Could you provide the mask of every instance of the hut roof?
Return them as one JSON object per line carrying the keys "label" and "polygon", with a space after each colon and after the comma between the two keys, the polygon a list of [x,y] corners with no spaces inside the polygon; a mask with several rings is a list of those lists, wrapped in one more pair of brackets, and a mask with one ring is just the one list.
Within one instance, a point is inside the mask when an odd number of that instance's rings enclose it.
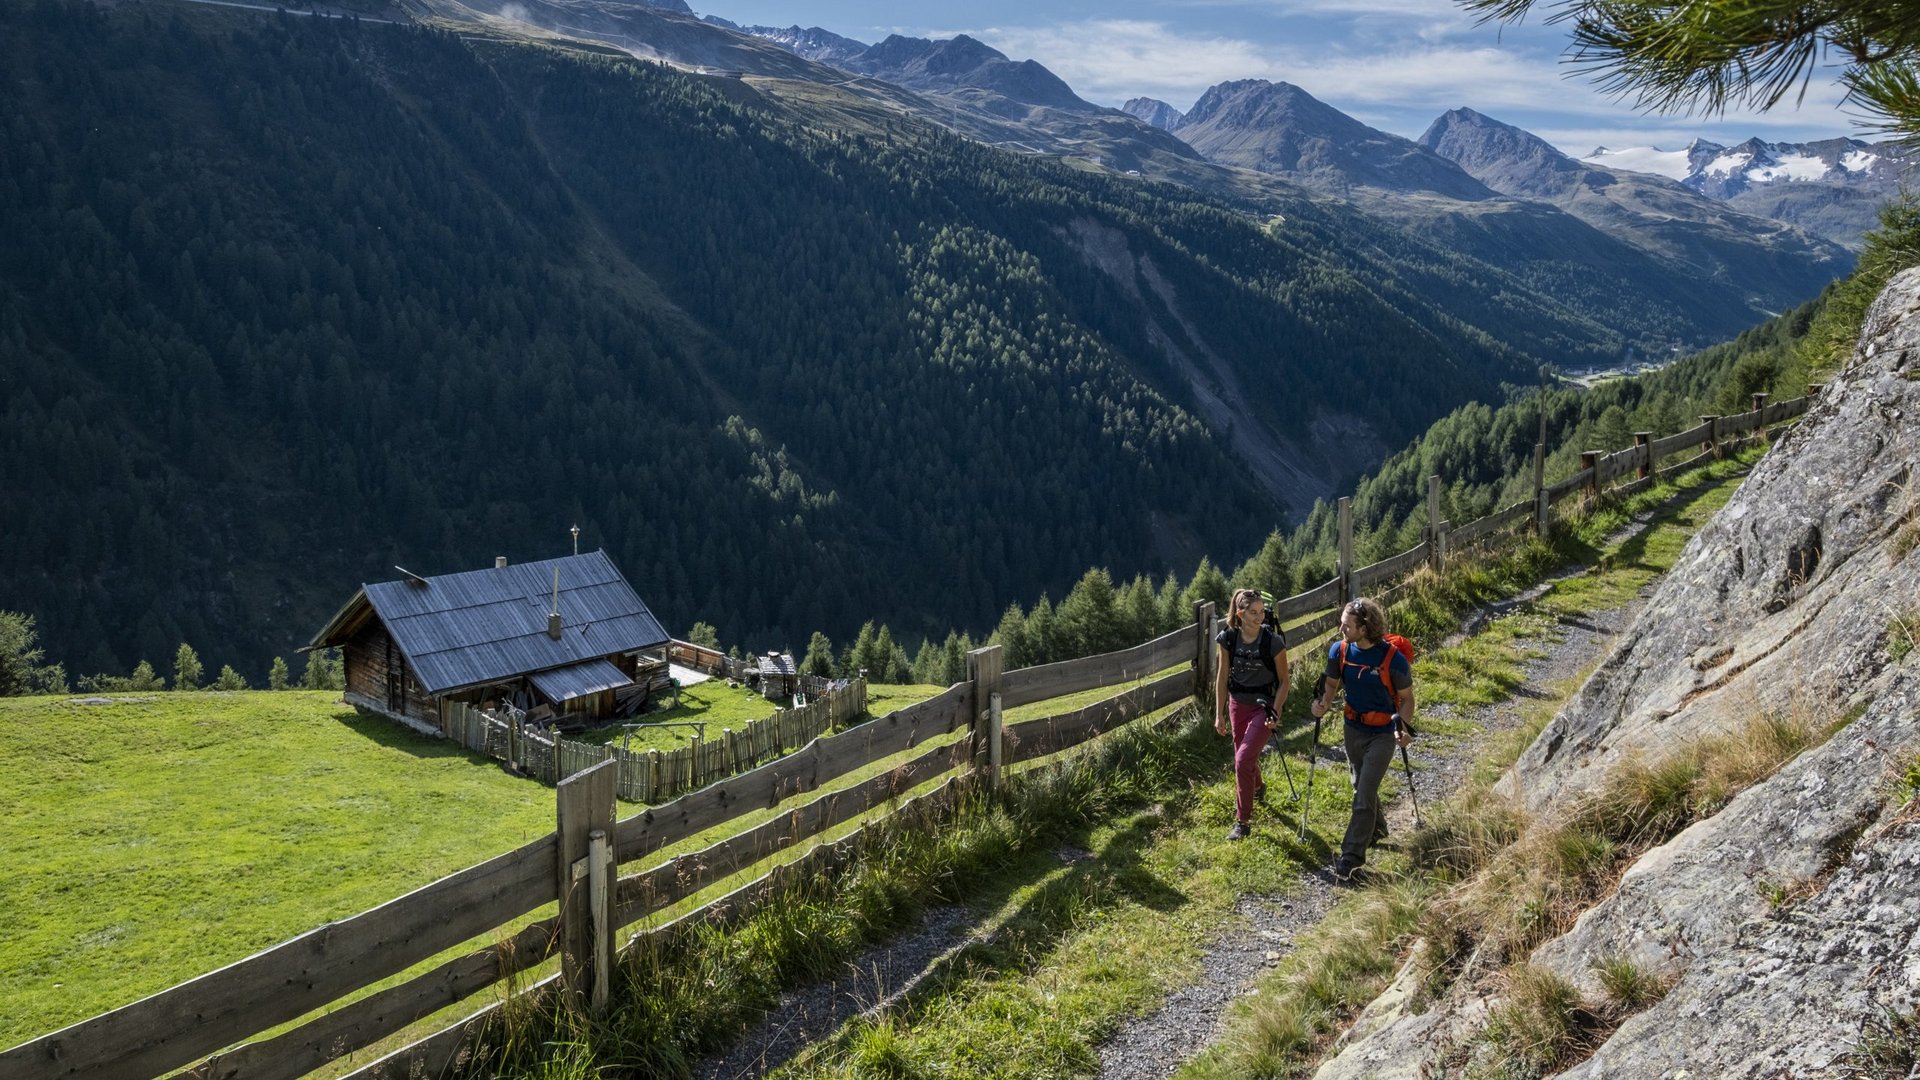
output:
{"label": "hut roof", "polygon": [[[669,635],[602,550],[586,554],[446,575],[364,585],[307,648],[337,646],[356,634],[369,614],[378,616],[429,696],[552,670],[667,643]],[[548,617],[557,569],[562,632],[558,641],[548,636]]]}

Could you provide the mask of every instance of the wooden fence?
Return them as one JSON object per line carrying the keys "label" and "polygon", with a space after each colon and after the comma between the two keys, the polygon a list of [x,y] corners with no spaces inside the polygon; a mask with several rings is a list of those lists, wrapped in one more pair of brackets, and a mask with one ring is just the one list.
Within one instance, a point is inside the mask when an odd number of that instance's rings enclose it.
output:
{"label": "wooden fence", "polygon": [[777,710],[770,717],[746,722],[739,732],[728,726],[710,735],[695,735],[688,746],[667,750],[627,750],[617,746],[581,742],[526,728],[515,720],[456,703],[450,709],[443,733],[467,748],[508,763],[529,775],[553,784],[602,760],[615,762],[615,791],[620,798],[635,802],[656,803],[741,772],[798,749],[834,727],[848,725],[867,711],[867,680],[855,679],[795,709]]}
{"label": "wooden fence", "polygon": [[[1116,653],[1002,673],[998,645],[969,654],[969,677],[933,698],[832,735],[807,738],[797,750],[622,820],[614,820],[622,762],[593,747],[594,761],[575,760],[564,743],[539,760],[559,776],[555,832],[361,914],[327,925],[217,971],[0,1053],[0,1080],[76,1077],[141,1080],[178,1071],[207,1080],[283,1080],[319,1069],[558,955],[561,971],[524,988],[522,994],[563,994],[581,1009],[604,1005],[618,931],[857,818],[869,818],[855,833],[758,874],[750,883],[677,921],[735,919],[788,884],[842,866],[883,825],[939,819],[968,785],[995,785],[1003,767],[1067,750],[1149,713],[1211,692],[1215,614],[1211,602],[1196,605],[1191,625]],[[1699,427],[1610,455],[1588,454],[1579,473],[1551,486],[1541,482],[1544,446],[1537,448],[1534,499],[1454,530],[1439,521],[1420,547],[1366,567],[1351,568],[1350,504],[1342,499],[1342,549],[1337,578],[1277,604],[1281,618],[1325,630],[1335,624],[1343,600],[1467,543],[1525,521],[1542,528],[1554,502],[1631,474],[1615,491],[1637,490],[1668,468],[1687,467],[1726,451],[1730,441],[1802,413],[1801,398],[1736,416],[1705,418]],[[353,1078],[438,1076],[503,1005],[498,1002],[349,1074]],[[1090,705],[1006,726],[1003,710],[1105,687],[1126,689]],[[783,812],[703,849],[660,861],[649,857],[706,831],[775,806]],[[340,1000],[487,934],[492,943],[356,1000]],[[461,739],[491,755],[515,736],[467,718]],[[740,736],[708,745],[747,761]],[[556,902],[558,915],[516,926],[516,920]],[[852,775],[882,762],[886,768],[855,782]],[[505,752],[540,753],[509,744]]]}

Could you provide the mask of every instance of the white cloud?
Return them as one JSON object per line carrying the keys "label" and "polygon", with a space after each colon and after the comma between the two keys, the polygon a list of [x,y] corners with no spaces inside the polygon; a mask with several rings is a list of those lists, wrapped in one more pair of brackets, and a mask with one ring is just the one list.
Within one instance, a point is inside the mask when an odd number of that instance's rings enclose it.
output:
{"label": "white cloud", "polygon": [[1269,77],[1282,65],[1264,46],[1250,40],[1218,35],[1182,35],[1155,21],[1103,19],[1038,27],[989,27],[968,32],[1014,59],[1036,58],[1089,100],[1110,105],[1141,95],[1161,98],[1184,110],[1208,87],[1223,80],[1245,77]]}

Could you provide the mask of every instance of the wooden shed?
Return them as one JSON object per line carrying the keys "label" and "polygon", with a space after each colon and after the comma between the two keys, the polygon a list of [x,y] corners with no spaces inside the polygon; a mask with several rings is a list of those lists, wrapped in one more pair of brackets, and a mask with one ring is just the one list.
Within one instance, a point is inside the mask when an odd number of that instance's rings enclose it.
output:
{"label": "wooden shed", "polygon": [[778,700],[792,697],[800,688],[799,672],[791,654],[769,652],[757,658],[749,677],[758,682],[760,694],[770,700]]}
{"label": "wooden shed", "polygon": [[520,708],[591,720],[608,718],[644,697],[665,675],[668,634],[603,551],[517,565],[500,558],[492,569],[364,585],[305,649],[336,647],[342,651],[347,702],[438,732],[453,701],[481,706],[504,702]]}

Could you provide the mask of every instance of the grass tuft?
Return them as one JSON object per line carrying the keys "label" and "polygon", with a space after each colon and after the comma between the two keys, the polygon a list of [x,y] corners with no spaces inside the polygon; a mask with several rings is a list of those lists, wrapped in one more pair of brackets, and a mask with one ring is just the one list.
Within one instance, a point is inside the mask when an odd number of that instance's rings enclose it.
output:
{"label": "grass tuft", "polygon": [[1661,999],[1671,988],[1675,980],[1671,977],[1653,973],[1626,957],[1616,956],[1604,959],[1594,967],[1594,972],[1609,1000],[1621,1009],[1631,1012],[1641,1010]]}
{"label": "grass tuft", "polygon": [[1884,1008],[1878,1015],[1869,1017],[1863,1022],[1859,1042],[1855,1048],[1836,1062],[1838,1075],[1853,1080],[1875,1080],[1910,1077],[1920,1068],[1920,1010]]}
{"label": "grass tuft", "polygon": [[1916,646],[1920,646],[1920,609],[1912,609],[1895,614],[1889,621],[1886,638],[1888,655],[1893,662],[1900,663],[1915,652]]}
{"label": "grass tuft", "polygon": [[1548,1075],[1584,1056],[1597,1044],[1592,1036],[1604,1026],[1600,1017],[1584,1005],[1577,989],[1570,981],[1546,969],[1523,965],[1509,971],[1506,998],[1490,1012],[1481,1044],[1485,1049],[1468,1073],[1470,1077],[1528,1078]]}

